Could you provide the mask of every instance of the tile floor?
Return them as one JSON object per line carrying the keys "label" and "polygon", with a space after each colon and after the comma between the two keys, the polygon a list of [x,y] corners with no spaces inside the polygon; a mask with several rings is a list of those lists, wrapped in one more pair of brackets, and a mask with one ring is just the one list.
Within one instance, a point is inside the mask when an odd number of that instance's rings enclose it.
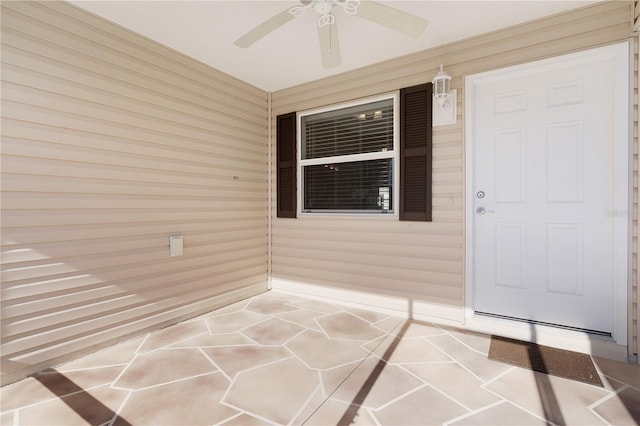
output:
{"label": "tile floor", "polygon": [[490,337],[275,292],[270,292],[68,363],[1,389],[1,425],[212,425],[271,425],[275,424],[314,425],[354,424],[359,425],[522,425],[553,424],[592,425],[627,425],[640,423],[640,367],[599,359],[595,360],[605,387],[601,388],[541,374],[486,359]]}

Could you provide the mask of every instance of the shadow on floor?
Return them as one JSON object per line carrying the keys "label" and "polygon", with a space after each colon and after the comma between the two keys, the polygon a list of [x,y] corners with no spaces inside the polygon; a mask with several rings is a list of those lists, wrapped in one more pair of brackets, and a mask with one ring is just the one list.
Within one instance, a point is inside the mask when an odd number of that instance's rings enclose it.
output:
{"label": "shadow on floor", "polygon": [[354,423],[354,421],[358,414],[360,407],[367,397],[387,364],[385,360],[389,359],[397,347],[413,320],[406,320],[401,329],[376,365],[371,373],[354,398],[350,406],[338,422],[338,426],[345,425],[350,425]]}
{"label": "shadow on floor", "polygon": [[61,373],[55,370],[46,370],[46,371],[35,375],[34,378],[40,382],[45,387],[60,398],[65,404],[91,425],[100,425],[115,419],[119,425],[128,426],[133,426],[98,400],[88,393],[81,387]]}

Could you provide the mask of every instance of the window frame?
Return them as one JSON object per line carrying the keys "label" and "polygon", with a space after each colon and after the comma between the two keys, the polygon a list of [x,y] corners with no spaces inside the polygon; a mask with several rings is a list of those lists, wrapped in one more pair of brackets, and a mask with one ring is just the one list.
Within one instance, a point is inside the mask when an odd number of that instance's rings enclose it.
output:
{"label": "window frame", "polygon": [[[298,217],[334,217],[339,216],[348,217],[389,218],[399,219],[400,204],[400,91],[395,91],[360,99],[302,111],[296,112],[296,143],[297,211]],[[302,117],[357,106],[390,99],[393,101],[393,150],[389,151],[326,157],[310,159],[302,159]],[[304,182],[302,174],[304,167],[329,163],[341,163],[373,160],[378,159],[392,159],[392,212],[353,210],[336,210],[304,211]],[[349,161],[340,161],[345,157],[349,157]]]}

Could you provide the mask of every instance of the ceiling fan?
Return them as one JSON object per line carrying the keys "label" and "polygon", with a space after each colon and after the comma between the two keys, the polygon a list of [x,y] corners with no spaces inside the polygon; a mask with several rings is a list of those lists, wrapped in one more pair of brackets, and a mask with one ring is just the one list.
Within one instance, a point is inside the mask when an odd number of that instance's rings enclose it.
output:
{"label": "ceiling fan", "polygon": [[300,16],[310,9],[315,10],[320,15],[317,21],[317,26],[323,64],[325,68],[335,67],[341,65],[341,58],[336,21],[333,11],[339,7],[346,13],[380,24],[416,38],[420,36],[425,30],[427,23],[425,19],[370,0],[299,0],[301,4],[288,8],[259,25],[235,41],[235,45],[242,48],[248,48],[259,40],[288,22]]}

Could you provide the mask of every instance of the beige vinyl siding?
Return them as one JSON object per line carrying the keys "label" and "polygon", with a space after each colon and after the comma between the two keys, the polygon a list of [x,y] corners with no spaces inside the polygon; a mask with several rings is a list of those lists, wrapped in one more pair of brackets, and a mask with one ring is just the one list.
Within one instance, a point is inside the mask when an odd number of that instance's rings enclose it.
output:
{"label": "beige vinyl siding", "polygon": [[[6,383],[70,357],[198,314],[267,289],[268,100],[267,93],[63,2],[20,2],[2,2],[2,272],[2,383]],[[184,256],[169,257],[169,235],[184,234]]]}
{"label": "beige vinyl siding", "polygon": [[[464,318],[465,291],[464,162],[464,76],[622,41],[630,39],[633,2],[606,2],[431,49],[332,77],[272,93],[273,118],[279,114],[319,107],[379,94],[430,81],[437,72],[441,62],[453,77],[451,86],[458,90],[458,119],[455,125],[436,127],[433,131],[433,223],[402,222],[392,218],[364,217],[302,217],[295,219],[273,219],[272,279],[275,287],[281,282],[286,289],[308,283],[341,294],[341,290],[355,291],[362,295],[391,296],[404,301],[404,307],[422,301],[426,305],[419,314],[461,322]],[[275,139],[275,120],[272,135]],[[637,151],[637,138],[634,142]]]}

